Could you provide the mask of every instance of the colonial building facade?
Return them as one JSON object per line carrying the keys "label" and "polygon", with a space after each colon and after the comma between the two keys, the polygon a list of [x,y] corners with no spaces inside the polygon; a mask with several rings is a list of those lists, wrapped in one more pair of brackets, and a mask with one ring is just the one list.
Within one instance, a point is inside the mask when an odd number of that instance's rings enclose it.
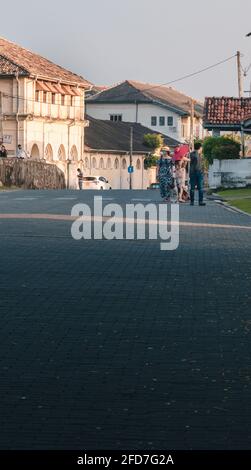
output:
{"label": "colonial building facade", "polygon": [[93,87],[87,80],[54,64],[46,59],[3,38],[0,38],[0,139],[6,146],[9,156],[16,156],[17,146],[21,145],[32,159],[43,159],[57,164],[66,174],[68,186],[75,186],[75,167],[83,161],[84,145],[84,130],[88,123],[85,119],[85,91]]}

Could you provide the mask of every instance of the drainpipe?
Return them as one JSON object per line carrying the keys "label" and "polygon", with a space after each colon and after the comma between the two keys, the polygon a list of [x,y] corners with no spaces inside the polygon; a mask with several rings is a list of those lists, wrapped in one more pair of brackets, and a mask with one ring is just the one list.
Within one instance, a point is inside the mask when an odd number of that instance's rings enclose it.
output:
{"label": "drainpipe", "polygon": [[16,109],[16,121],[17,125],[16,130],[16,148],[18,147],[19,143],[19,112],[20,102],[19,98],[20,92],[20,84],[18,71],[17,71],[15,76],[17,84],[17,88]]}
{"label": "drainpipe", "polygon": [[2,96],[2,92],[0,90],[0,141],[2,144],[3,140],[3,111]]}
{"label": "drainpipe", "polygon": [[245,139],[244,126],[244,122],[241,122],[241,142],[242,154],[242,158],[245,158]]}
{"label": "drainpipe", "polygon": [[144,189],[144,158],[146,157],[142,157],[141,163],[142,165],[142,189]]}
{"label": "drainpipe", "polygon": [[70,156],[70,127],[74,125],[75,125],[75,120],[74,120],[68,124],[68,147],[67,164],[67,189],[69,189],[70,184],[70,180],[69,169],[71,161]]}

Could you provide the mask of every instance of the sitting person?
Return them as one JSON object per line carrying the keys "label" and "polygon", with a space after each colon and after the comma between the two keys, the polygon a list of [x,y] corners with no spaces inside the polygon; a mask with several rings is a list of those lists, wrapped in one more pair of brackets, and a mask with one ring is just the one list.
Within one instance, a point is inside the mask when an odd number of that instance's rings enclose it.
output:
{"label": "sitting person", "polygon": [[4,145],[1,145],[0,152],[0,157],[3,158],[7,158],[8,154],[8,153]]}
{"label": "sitting person", "polygon": [[22,159],[28,158],[28,156],[27,152],[23,149],[21,145],[19,143],[17,151],[17,158]]}

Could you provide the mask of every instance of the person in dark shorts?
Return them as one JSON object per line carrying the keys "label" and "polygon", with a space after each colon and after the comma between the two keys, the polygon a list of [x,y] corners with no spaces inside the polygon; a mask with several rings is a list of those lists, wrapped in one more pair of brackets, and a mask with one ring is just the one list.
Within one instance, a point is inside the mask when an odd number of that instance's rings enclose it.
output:
{"label": "person in dark shorts", "polygon": [[77,174],[78,182],[79,190],[82,190],[83,188],[83,173],[79,167],[77,170]]}
{"label": "person in dark shorts", "polygon": [[197,187],[199,194],[199,206],[204,206],[207,205],[203,202],[204,190],[203,186],[204,182],[204,163],[202,153],[202,143],[195,143],[195,149],[190,155],[190,205],[194,206],[195,191],[195,187]]}

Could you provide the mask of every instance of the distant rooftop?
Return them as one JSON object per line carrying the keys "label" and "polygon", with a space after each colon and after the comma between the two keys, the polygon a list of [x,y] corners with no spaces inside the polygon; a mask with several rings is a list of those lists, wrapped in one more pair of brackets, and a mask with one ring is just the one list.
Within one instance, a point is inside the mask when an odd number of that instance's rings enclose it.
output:
{"label": "distant rooftop", "polygon": [[226,97],[208,97],[205,99],[204,112],[204,127],[208,129],[218,128],[222,127],[222,128],[237,130],[241,127],[241,123],[251,118],[251,98],[246,98]]}
{"label": "distant rooftop", "polygon": [[[123,82],[91,96],[87,100],[87,104],[98,103],[155,103],[165,106],[181,115],[189,115],[191,112],[191,102],[192,98],[168,86],[145,83],[135,81],[127,80]],[[195,114],[198,118],[203,116],[203,104],[195,100]]]}
{"label": "distant rooftop", "polygon": [[92,84],[79,75],[73,73],[41,56],[10,41],[0,36],[0,76],[4,76],[15,75],[17,71],[22,76],[29,76],[52,80],[56,80],[65,83],[77,84],[82,87],[87,88],[91,86]]}
{"label": "distant rooftop", "polygon": [[[107,120],[99,120],[87,115],[86,118],[89,122],[89,127],[85,127],[85,146],[86,150],[114,151],[121,152],[129,152],[130,148],[130,129],[133,125],[133,148],[134,152],[145,153],[150,153],[152,150],[143,143],[144,135],[148,133],[155,134],[161,134],[152,130],[137,123],[123,122],[114,122]],[[172,147],[176,147],[181,143],[176,140],[163,135],[165,145]]]}

